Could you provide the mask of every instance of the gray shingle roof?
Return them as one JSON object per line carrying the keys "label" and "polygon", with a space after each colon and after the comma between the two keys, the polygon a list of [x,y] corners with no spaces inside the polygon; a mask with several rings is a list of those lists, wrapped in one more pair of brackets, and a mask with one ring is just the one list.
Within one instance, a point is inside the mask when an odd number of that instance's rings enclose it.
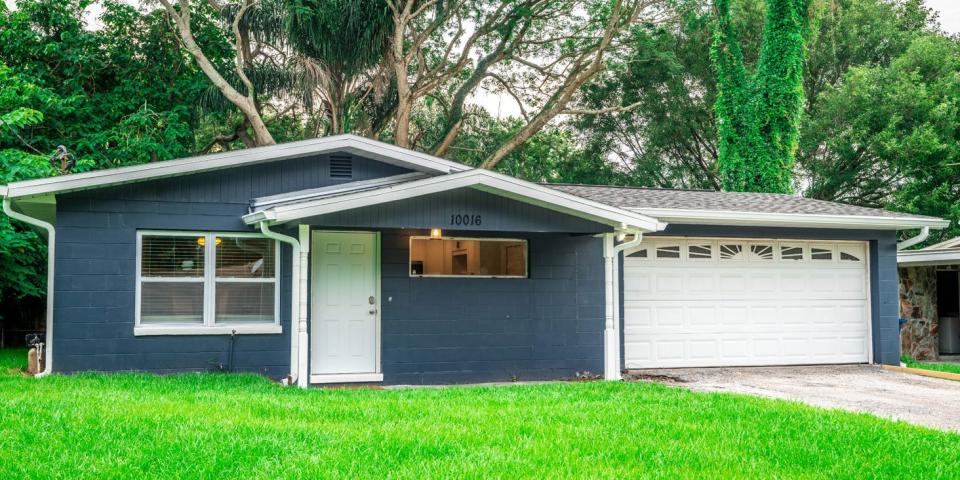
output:
{"label": "gray shingle roof", "polygon": [[758,193],[724,192],[697,190],[680,190],[565,184],[543,184],[549,187],[571,194],[624,209],[635,209],[643,212],[644,209],[673,209],[798,214],[865,216],[895,218],[935,218],[920,215],[908,214],[782,194]]}

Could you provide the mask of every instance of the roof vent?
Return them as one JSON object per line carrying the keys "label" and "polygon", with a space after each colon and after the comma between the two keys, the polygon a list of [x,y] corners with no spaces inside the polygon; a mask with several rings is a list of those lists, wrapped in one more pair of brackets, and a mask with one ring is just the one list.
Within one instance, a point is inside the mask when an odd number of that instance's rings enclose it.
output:
{"label": "roof vent", "polygon": [[330,155],[330,178],[335,178],[348,179],[352,178],[352,156],[348,155]]}

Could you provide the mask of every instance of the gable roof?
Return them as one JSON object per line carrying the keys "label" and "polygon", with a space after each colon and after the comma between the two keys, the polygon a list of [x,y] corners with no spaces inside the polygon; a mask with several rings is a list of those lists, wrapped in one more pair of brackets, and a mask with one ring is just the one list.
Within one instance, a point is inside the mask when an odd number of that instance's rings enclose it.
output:
{"label": "gable roof", "polygon": [[958,236],[936,244],[924,248],[921,250],[934,250],[955,249],[960,250],[960,236]]}
{"label": "gable roof", "polygon": [[394,182],[372,188],[365,181],[335,189],[326,188],[275,196],[276,203],[268,205],[268,199],[255,199],[253,211],[243,217],[244,223],[253,224],[260,222],[281,223],[315,216],[463,188],[472,188],[618,228],[632,228],[649,232],[662,230],[666,225],[652,217],[605,204],[483,169],[473,169],[467,171],[420,179],[412,178]]}
{"label": "gable roof", "polygon": [[680,224],[710,224],[789,227],[802,226],[825,228],[903,229],[924,227],[943,228],[949,225],[949,221],[933,217],[895,212],[782,194],[735,192],[723,192],[700,190],[678,190],[563,184],[545,184],[551,188],[606,204],[656,217],[663,221]]}
{"label": "gable roof", "polygon": [[468,166],[412,150],[354,135],[346,134],[274,145],[132,166],[109,169],[10,183],[6,188],[5,196],[11,198],[63,193],[168,177],[219,170],[239,166],[270,162],[333,152],[346,152],[361,155],[367,158],[432,174],[444,174],[468,170]]}

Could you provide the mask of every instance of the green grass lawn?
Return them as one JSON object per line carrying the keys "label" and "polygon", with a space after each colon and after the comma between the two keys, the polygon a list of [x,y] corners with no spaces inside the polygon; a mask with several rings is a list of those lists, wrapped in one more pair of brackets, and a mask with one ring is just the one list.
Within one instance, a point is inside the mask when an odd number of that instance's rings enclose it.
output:
{"label": "green grass lawn", "polygon": [[[960,478],[960,436],[880,419],[867,415],[817,409],[794,403],[727,394],[703,394],[652,384],[592,382],[496,387],[384,390],[286,389],[256,376],[203,374],[160,377],[133,374],[57,376],[41,379],[0,373],[0,479],[54,476],[65,478],[531,478],[633,478],[637,477],[694,478]],[[21,364],[20,353],[0,355],[2,366]]]}
{"label": "green grass lawn", "polygon": [[960,364],[954,363],[923,362],[917,361],[909,357],[905,356],[900,359],[907,367],[912,368],[931,370],[952,373],[960,374]]}

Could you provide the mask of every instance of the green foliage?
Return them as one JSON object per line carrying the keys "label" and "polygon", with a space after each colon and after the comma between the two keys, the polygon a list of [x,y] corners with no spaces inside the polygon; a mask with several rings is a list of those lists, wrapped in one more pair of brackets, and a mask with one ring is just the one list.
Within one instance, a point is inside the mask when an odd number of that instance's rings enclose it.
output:
{"label": "green foliage", "polygon": [[[27,79],[14,74],[6,65],[0,62],[0,186],[12,181],[47,176],[53,172],[46,158],[31,151],[30,145],[23,143],[21,131],[39,124],[43,121],[43,113],[26,105],[41,106],[59,100],[53,92],[39,87]],[[36,232],[21,225],[12,225],[8,217],[0,212],[0,298],[33,296],[38,297],[43,296],[46,282],[43,265],[46,254],[46,246],[39,238]]]}
{"label": "green foliage", "polygon": [[206,81],[181,50],[164,17],[157,12],[145,14],[128,5],[115,1],[103,1],[102,28],[96,31],[85,28],[83,9],[91,2],[83,0],[28,0],[17,2],[17,10],[0,15],[0,56],[12,71],[29,76],[39,86],[54,91],[61,101],[32,107],[44,113],[44,122],[24,131],[32,145],[46,154],[62,143],[77,157],[92,160],[97,169],[174,158],[190,154],[194,147],[193,126],[195,121],[193,109],[206,86]]}
{"label": "green foliage", "polygon": [[[698,0],[692,8],[682,11],[676,23],[653,27],[638,26],[634,30],[627,56],[611,58],[610,75],[590,86],[581,102],[595,109],[639,102],[639,107],[631,111],[616,114],[580,117],[571,124],[592,155],[610,158],[620,166],[626,183],[643,186],[720,189],[716,163],[717,147],[714,105],[716,98],[716,74],[709,57],[713,23],[712,0]],[[808,36],[808,51],[803,85],[806,99],[803,125],[821,114],[816,113],[821,92],[839,84],[849,67],[861,65],[886,65],[904,52],[914,38],[932,29],[929,11],[917,0],[892,3],[884,0],[831,0],[828,8],[822,9],[814,32]],[[810,180],[822,169],[815,162],[820,152],[816,145],[804,140],[812,135],[804,125],[798,150],[795,187],[806,195],[830,200],[835,199],[855,204],[880,205],[869,190],[862,190],[865,199],[847,192],[834,197],[835,190],[816,187],[820,183]],[[764,0],[733,0],[731,4],[731,20],[737,33],[745,65],[753,69],[760,53],[765,13]],[[826,168],[824,176],[833,174]]]}
{"label": "green foliage", "polygon": [[932,233],[931,242],[960,235],[960,45],[957,40],[936,35],[923,35],[914,39],[905,53],[886,66],[866,66],[854,68],[847,72],[841,85],[824,92],[804,128],[806,149],[817,148],[818,154],[805,160],[804,167],[810,171],[811,191],[822,196],[904,211],[944,217],[952,220],[951,229]]}
{"label": "green foliage", "polygon": [[[34,478],[40,472],[67,478],[388,478],[411,479],[448,478],[897,478],[918,479],[957,478],[960,461],[960,436],[865,414],[815,408],[795,402],[719,393],[699,393],[680,388],[638,382],[589,382],[491,387],[380,389],[287,389],[254,375],[70,375],[35,379],[9,373],[0,377],[0,479]],[[17,364],[2,359],[11,356],[0,353],[0,366]],[[23,446],[30,446],[29,462],[24,460]]]}
{"label": "green foliage", "polygon": [[[119,1],[104,1],[100,30],[90,30],[83,24],[84,9],[92,2],[85,0],[19,0],[13,12],[0,3],[0,169],[0,184],[57,174],[47,161],[58,145],[64,145],[77,161],[74,172],[155,161],[190,155],[196,147],[194,133],[198,120],[196,107],[208,81],[184,55],[165,18],[157,13],[145,14]],[[40,297],[45,293],[45,245],[33,230],[0,214],[0,298]]]}
{"label": "green foliage", "polygon": [[804,95],[802,82],[805,57],[804,34],[807,28],[810,0],[768,0],[760,53],[755,72],[751,74],[745,66],[737,31],[731,19],[730,0],[715,0],[717,17],[711,56],[717,70],[718,86],[716,109],[718,121],[718,172],[725,190],[791,193],[793,168],[798,144],[799,124]]}
{"label": "green foliage", "polygon": [[393,24],[392,15],[385,1],[321,0],[297,0],[287,3],[286,18],[286,37],[294,52],[311,60],[322,69],[322,74],[304,74],[307,106],[313,109],[314,93],[318,85],[325,94],[317,107],[327,119],[327,132],[334,134],[360,130],[361,125],[368,126],[370,120],[366,114],[375,97],[382,97],[388,84],[378,75],[371,73],[382,60]]}

